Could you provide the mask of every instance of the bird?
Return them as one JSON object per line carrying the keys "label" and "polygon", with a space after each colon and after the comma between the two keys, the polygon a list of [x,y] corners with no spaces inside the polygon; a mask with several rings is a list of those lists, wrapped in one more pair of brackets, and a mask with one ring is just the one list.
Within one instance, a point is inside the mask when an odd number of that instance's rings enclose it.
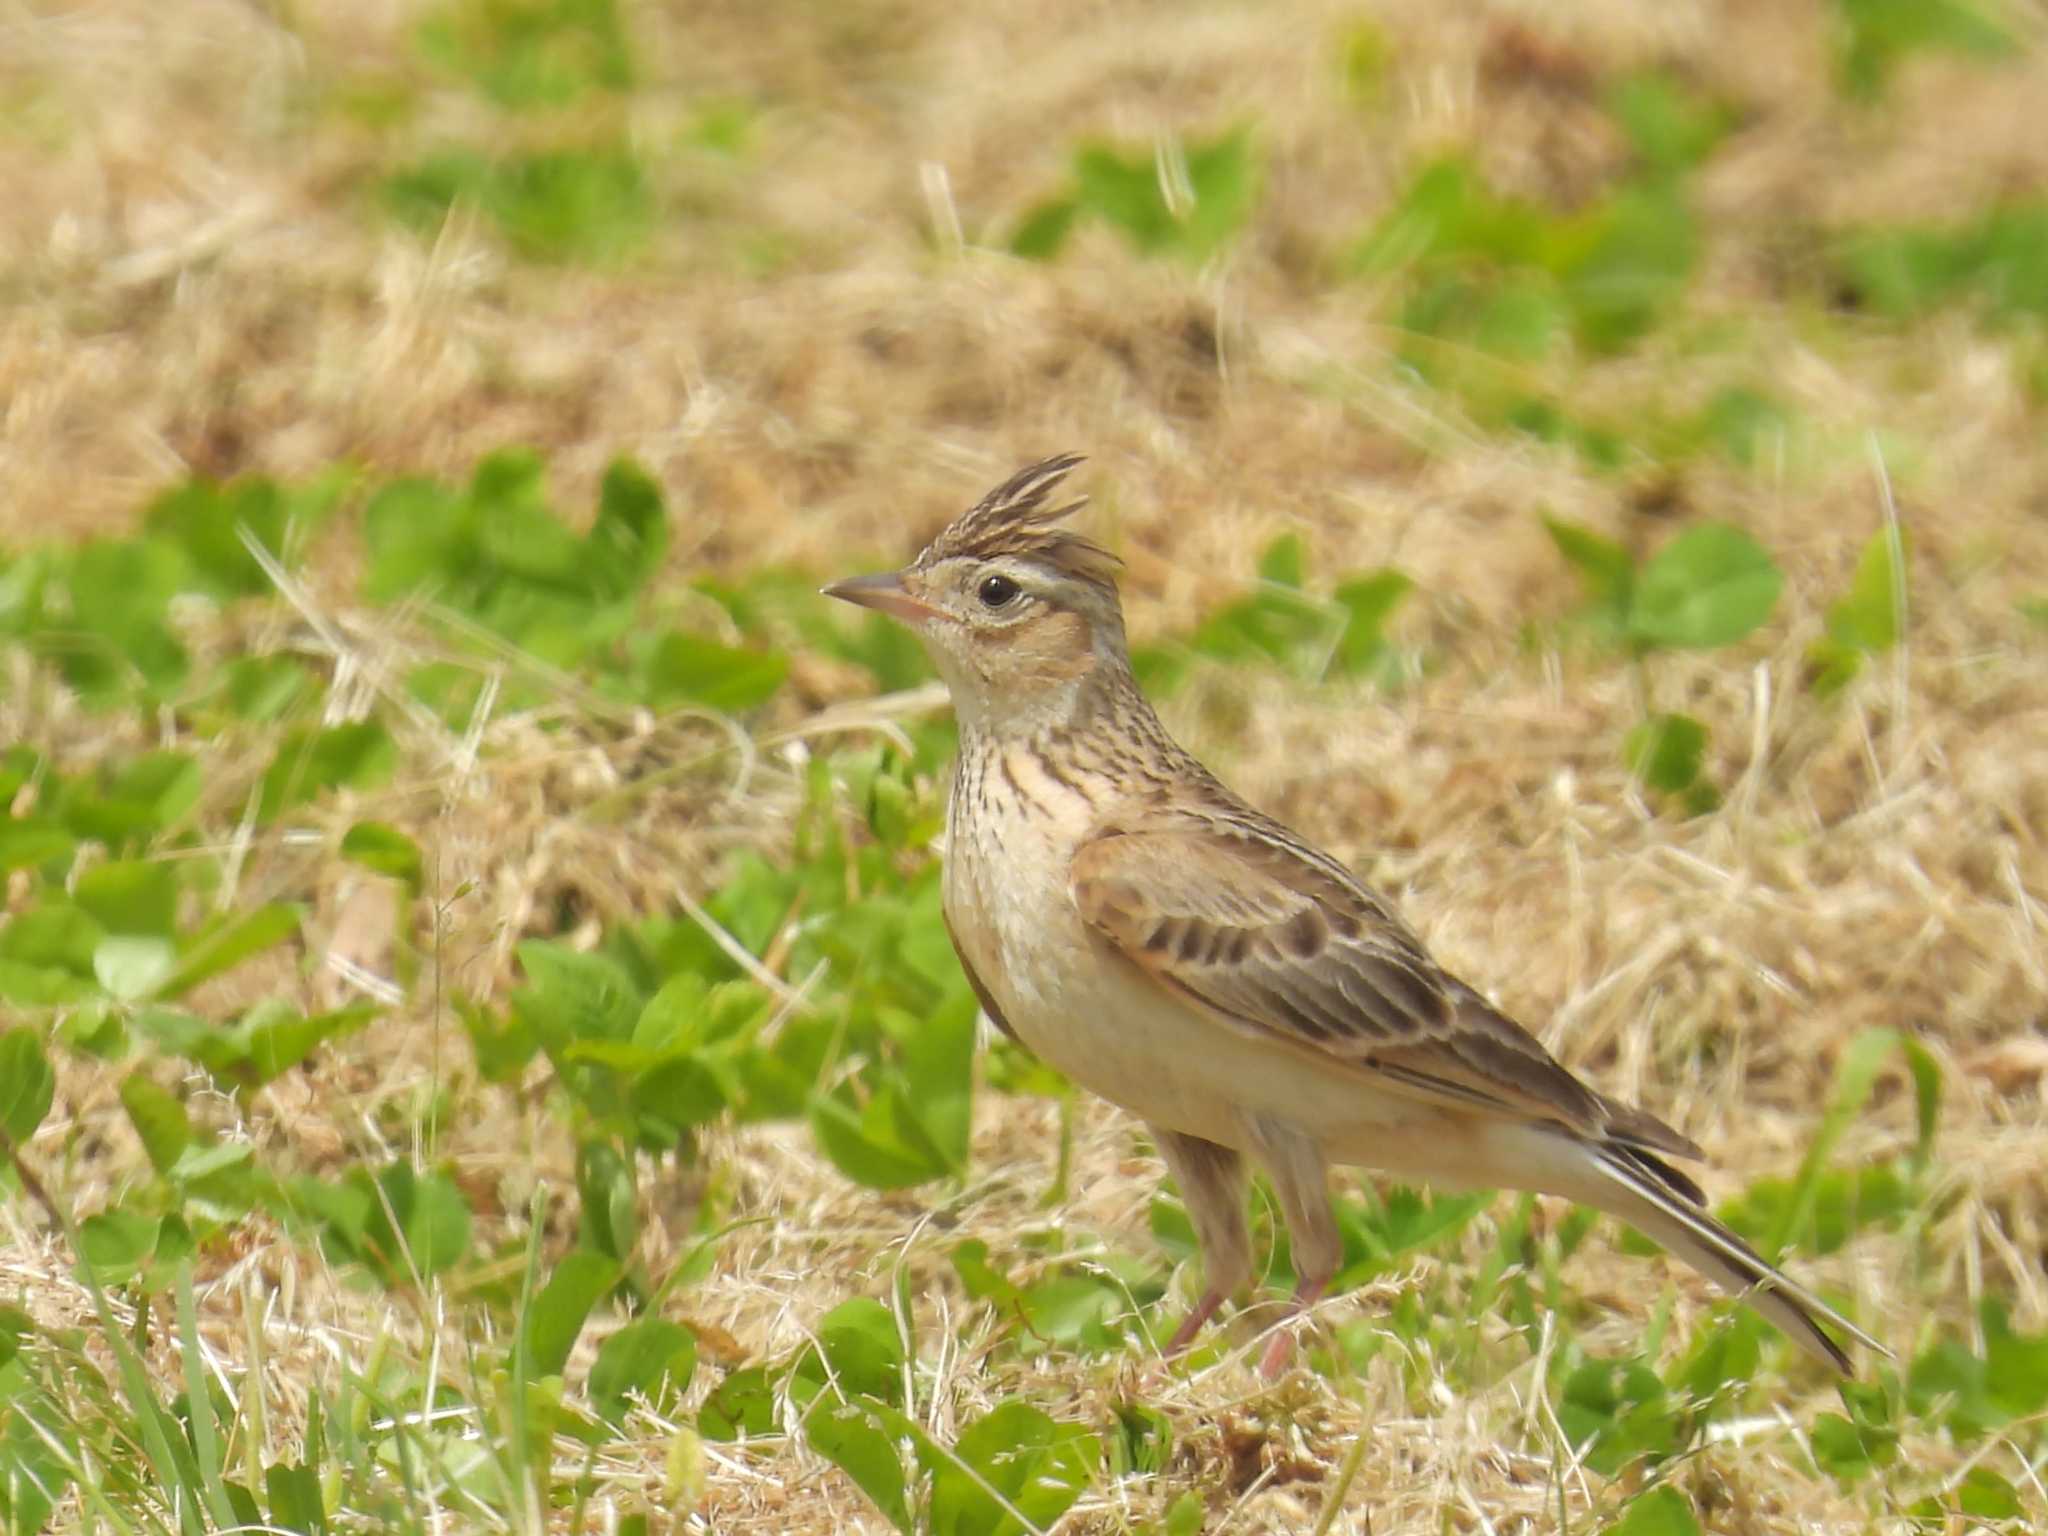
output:
{"label": "bird", "polygon": [[[1265,1171],[1289,1231],[1297,1285],[1284,1323],[1306,1311],[1328,1288],[1342,1256],[1327,1169],[1352,1164],[1440,1188],[1535,1190],[1597,1208],[1624,1221],[1741,1298],[1819,1360],[1846,1375],[1852,1362],[1834,1332],[1881,1352],[1884,1347],[1709,1214],[1701,1186],[1673,1163],[1703,1157],[1698,1145],[1654,1115],[1585,1084],[1521,1026],[1437,962],[1392,906],[1340,861],[1230,790],[1170,735],[1132,673],[1113,553],[1067,525],[1085,503],[1055,494],[1083,457],[1069,452],[1024,467],[947,525],[902,569],[828,584],[821,593],[900,620],[921,639],[950,695],[959,730],[943,843],[942,915],[980,1009],[997,1028],[1078,1084],[1141,1119],[1183,1198],[1203,1259],[1204,1291],[1161,1352],[1174,1358],[1253,1276],[1246,1208],[1248,1164]],[[1276,1326],[1259,1361],[1268,1380],[1285,1372],[1292,1330]]]}

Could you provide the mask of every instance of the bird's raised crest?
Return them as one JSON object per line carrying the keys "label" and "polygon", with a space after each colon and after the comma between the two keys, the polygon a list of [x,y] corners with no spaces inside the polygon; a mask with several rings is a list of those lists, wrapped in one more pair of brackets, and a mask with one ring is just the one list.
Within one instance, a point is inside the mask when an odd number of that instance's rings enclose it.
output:
{"label": "bird's raised crest", "polygon": [[1085,497],[1060,503],[1052,498],[1057,487],[1083,460],[1082,454],[1066,453],[1031,464],[1004,481],[940,532],[918,558],[920,567],[955,558],[991,559],[1014,556],[1037,559],[1072,577],[1110,585],[1121,565],[1117,557],[1088,538],[1057,525],[1088,504]]}

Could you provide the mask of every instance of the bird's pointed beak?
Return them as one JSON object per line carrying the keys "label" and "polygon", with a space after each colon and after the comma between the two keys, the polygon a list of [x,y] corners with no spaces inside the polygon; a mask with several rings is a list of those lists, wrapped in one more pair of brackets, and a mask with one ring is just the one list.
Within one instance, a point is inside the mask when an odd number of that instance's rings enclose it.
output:
{"label": "bird's pointed beak", "polygon": [[944,617],[941,611],[921,601],[906,590],[900,572],[888,572],[843,580],[820,588],[823,595],[876,610],[903,621],[914,624]]}

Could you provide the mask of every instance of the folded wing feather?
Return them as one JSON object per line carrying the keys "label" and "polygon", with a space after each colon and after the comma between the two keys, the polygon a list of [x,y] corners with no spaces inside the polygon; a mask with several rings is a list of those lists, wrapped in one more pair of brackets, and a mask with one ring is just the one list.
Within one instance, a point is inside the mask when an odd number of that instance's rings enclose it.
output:
{"label": "folded wing feather", "polygon": [[1472,1110],[1523,1119],[1555,1121],[1574,1133],[1683,1156],[1699,1156],[1697,1146],[1645,1112],[1617,1103],[1582,1084],[1528,1033],[1438,966],[1394,913],[1342,867],[1302,845],[1203,819],[1183,824],[1106,828],[1085,843],[1074,858],[1071,891],[1084,921],[1154,981],[1241,1027],[1375,1079],[1381,1087]]}

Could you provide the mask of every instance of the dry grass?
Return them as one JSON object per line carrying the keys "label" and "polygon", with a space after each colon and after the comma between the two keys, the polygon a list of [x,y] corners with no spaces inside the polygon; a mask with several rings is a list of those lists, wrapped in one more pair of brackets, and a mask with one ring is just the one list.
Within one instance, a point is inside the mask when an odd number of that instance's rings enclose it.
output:
{"label": "dry grass", "polygon": [[[1087,450],[1098,529],[1126,551],[1134,629],[1175,630],[1239,589],[1271,536],[1300,530],[1321,572],[1398,562],[1425,590],[1403,622],[1451,660],[1399,700],[1306,698],[1215,676],[1175,700],[1175,726],[1237,786],[1374,872],[1439,949],[1605,1087],[1645,1101],[1708,1147],[1717,1195],[1796,1166],[1843,1044],[1873,1025],[1910,1030],[1947,1066],[1933,1269],[1905,1273],[1905,1240],[1878,1234],[1811,1266],[1902,1352],[1995,1289],[2029,1330],[2048,1325],[2041,1148],[2048,1077],[2048,695],[2015,599],[2048,588],[2048,434],[2007,347],[1955,317],[1907,333],[1825,324],[1782,303],[1783,229],[1862,216],[1949,216],[2048,175],[2046,54],[1991,71],[1933,61],[1909,69],[1884,113],[1847,121],[1831,102],[1819,8],[1602,5],[1571,21],[1517,4],[1377,7],[1397,63],[1381,108],[1347,106],[1334,61],[1356,7],[936,6],[633,8],[648,85],[626,109],[637,140],[670,143],[696,98],[742,96],[766,106],[741,167],[683,166],[680,212],[643,262],[608,273],[521,265],[467,221],[425,244],[375,215],[375,171],[475,110],[415,62],[413,4],[304,7],[288,29],[257,5],[125,3],[0,17],[0,544],[125,528],[150,491],[186,473],[307,475],[336,459],[454,476],[508,441],[545,448],[563,504],[582,506],[614,453],[642,459],[679,507],[675,574],[796,560],[823,572],[901,550],[1010,466],[1057,448]],[[1531,194],[1581,196],[1622,154],[1590,85],[1614,67],[1666,62],[1742,102],[1749,120],[1702,188],[1726,253],[1695,296],[1798,414],[1799,442],[1770,467],[1597,477],[1564,451],[1473,430],[1439,397],[1400,382],[1369,296],[1326,268],[1427,149],[1472,141],[1503,185]],[[839,1179],[797,1129],[721,1133],[696,1176],[660,1182],[645,1239],[654,1272],[690,1244],[703,1179],[741,1226],[683,1312],[738,1360],[792,1348],[827,1305],[911,1274],[942,1423],[1021,1384],[1061,1415],[1106,1420],[1137,1366],[995,1363],[943,1260],[951,1241],[1054,1225],[1079,1246],[1140,1247],[1155,1167],[1116,1114],[1083,1111],[1073,1200],[1047,1213],[1052,1107],[983,1095],[970,1187],[883,1198]],[[796,786],[775,750],[736,794],[723,758],[600,823],[582,812],[652,764],[705,752],[715,726],[536,728],[505,720],[470,755],[421,727],[422,778],[377,803],[433,850],[443,992],[502,990],[518,937],[672,904],[737,843],[779,846]],[[1126,1530],[1193,1486],[1231,1532],[1304,1530],[1354,1436],[1368,1441],[1339,1531],[1587,1529],[1625,1490],[1504,1446],[1553,1443],[1533,1366],[1468,1400],[1418,1404],[1384,1358],[1343,1398],[1312,1377],[1262,1389],[1241,1349],[1216,1369],[1150,1386],[1180,1436],[1170,1475],[1092,1492],[1062,1530]],[[1617,768],[1615,744],[1639,709],[1630,675],[1599,657],[1540,664],[1516,651],[1516,625],[1567,602],[1539,508],[1651,545],[1673,512],[1734,518],[1776,551],[1791,580],[1770,647],[1666,666],[1655,687],[1711,725],[1728,809],[1696,822],[1653,815]],[[472,1108],[438,1129],[496,1243],[518,1236],[533,1186],[570,1181],[572,1149],[544,1097],[475,1089],[458,1029],[423,998],[248,1106],[208,1110],[291,1166],[328,1170],[409,1134],[420,1106],[453,1083]],[[1262,217],[1224,268],[1200,277],[1136,258],[1099,231],[1047,268],[980,249],[1059,179],[1075,137],[1203,127],[1255,118],[1271,178]],[[203,1276],[210,1342],[231,1362],[259,1341],[277,1429],[378,1338],[424,1354],[434,1320],[365,1292],[278,1239]],[[1801,656],[1880,512],[1874,435],[1914,537],[1911,647],[1834,711],[1800,694]],[[1678,1474],[1717,1531],[1863,1529],[1873,1510],[1792,1459],[1776,1430],[1712,1444]],[[874,1511],[823,1461],[787,1446],[713,1451],[693,1528],[787,1533],[865,1528]],[[331,840],[251,852],[250,891],[312,898],[319,946],[288,986],[325,996],[321,949],[379,969],[362,906],[385,898],[328,856]],[[70,1064],[38,1150],[80,1149],[74,1200],[135,1164],[110,1072]],[[1619,1346],[1667,1283],[1684,1331],[1709,1299],[1690,1275],[1617,1252],[1604,1230],[1568,1266],[1572,1285],[1614,1309],[1597,1343]],[[84,1316],[61,1252],[19,1206],[8,1210],[5,1283],[48,1322]],[[1587,385],[1609,409],[1704,390],[1686,356],[1658,341]],[[34,709],[16,674],[0,724],[75,763],[108,748],[104,722]],[[607,1508],[667,1507],[659,1425],[604,1464]],[[334,105],[351,88],[392,78],[421,87],[413,125],[371,130]],[[1856,1161],[1911,1137],[1910,1096],[1894,1083],[1840,1153]],[[345,630],[366,699],[404,640],[387,626]],[[744,235],[771,234],[787,254],[759,271]],[[1796,1425],[1830,1401],[1818,1389],[1779,1408]],[[1958,1453],[1930,1440],[1905,1454],[1950,1471]]]}

